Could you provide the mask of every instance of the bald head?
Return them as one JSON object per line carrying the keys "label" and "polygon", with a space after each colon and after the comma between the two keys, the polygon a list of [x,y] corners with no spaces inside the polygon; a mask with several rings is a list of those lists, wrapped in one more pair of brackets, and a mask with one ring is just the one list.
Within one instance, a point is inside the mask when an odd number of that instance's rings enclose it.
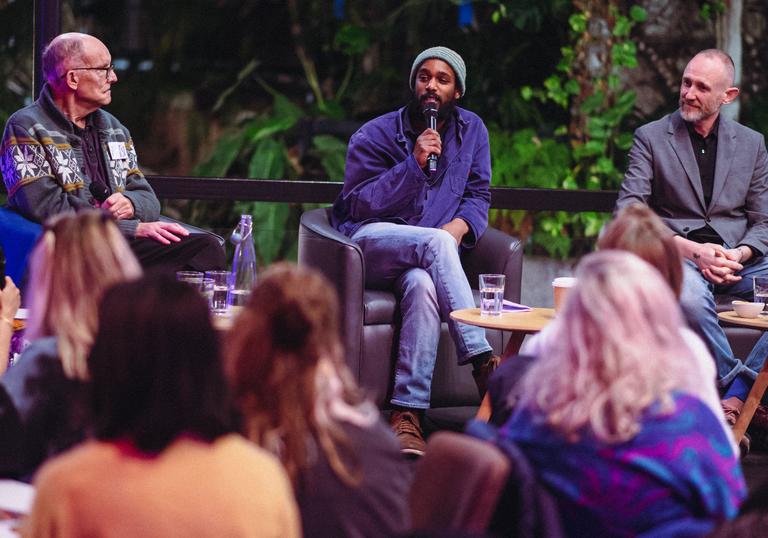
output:
{"label": "bald head", "polygon": [[42,64],[43,76],[50,86],[55,87],[62,76],[67,70],[79,65],[83,65],[86,60],[88,49],[98,45],[104,47],[102,42],[96,38],[87,34],[73,32],[62,34],[54,38],[42,52]]}
{"label": "bald head", "polygon": [[706,49],[696,54],[691,61],[692,62],[698,58],[704,58],[717,61],[721,65],[723,78],[724,87],[729,87],[733,85],[735,80],[735,66],[733,61],[729,54],[719,49]]}

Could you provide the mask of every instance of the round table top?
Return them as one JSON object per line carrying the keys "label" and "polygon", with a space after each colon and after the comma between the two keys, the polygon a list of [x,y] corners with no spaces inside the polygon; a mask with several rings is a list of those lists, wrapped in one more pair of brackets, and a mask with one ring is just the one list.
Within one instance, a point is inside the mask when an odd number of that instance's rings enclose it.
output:
{"label": "round table top", "polygon": [[721,320],[731,324],[736,325],[764,330],[768,330],[768,312],[762,314],[755,318],[745,318],[738,316],[735,311],[732,310],[718,313],[718,318]]}
{"label": "round table top", "polygon": [[554,308],[533,308],[529,311],[519,312],[504,312],[499,316],[480,316],[480,308],[469,308],[452,311],[450,317],[455,320],[460,322],[485,328],[534,333],[538,332],[554,319]]}

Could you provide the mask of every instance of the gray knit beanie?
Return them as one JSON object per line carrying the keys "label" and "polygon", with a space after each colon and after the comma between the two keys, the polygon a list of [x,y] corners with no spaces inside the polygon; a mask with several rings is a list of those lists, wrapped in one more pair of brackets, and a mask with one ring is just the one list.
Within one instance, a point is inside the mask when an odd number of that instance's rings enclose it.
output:
{"label": "gray knit beanie", "polygon": [[466,69],[464,61],[460,55],[447,47],[437,46],[425,50],[418,55],[414,61],[411,69],[409,81],[411,90],[413,90],[415,85],[415,77],[418,69],[425,60],[434,58],[442,60],[449,64],[454,71],[457,81],[457,86],[462,97],[466,91]]}

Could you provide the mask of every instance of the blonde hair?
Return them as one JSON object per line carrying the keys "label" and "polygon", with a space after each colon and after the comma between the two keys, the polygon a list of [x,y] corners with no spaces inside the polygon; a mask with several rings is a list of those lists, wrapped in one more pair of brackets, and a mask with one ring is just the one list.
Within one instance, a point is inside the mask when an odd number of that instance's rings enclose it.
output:
{"label": "blonde hair", "polygon": [[608,225],[598,241],[597,248],[601,250],[615,249],[628,251],[643,259],[660,272],[669,285],[676,297],[679,297],[683,282],[683,271],[682,258],[675,244],[673,233],[663,222],[647,205],[637,203],[623,208],[612,222]]}
{"label": "blonde hair", "polygon": [[300,474],[312,464],[312,441],[316,442],[324,453],[337,477],[347,485],[353,486],[361,480],[360,471],[343,460],[354,460],[354,452],[339,424],[340,420],[371,424],[377,413],[372,405],[365,400],[343,361],[338,322],[338,301],[332,287],[320,273],[285,263],[277,264],[266,271],[253,291],[248,304],[239,315],[225,346],[225,365],[235,399],[244,417],[247,436],[254,442],[277,454],[295,485]]}
{"label": "blonde hair", "polygon": [[105,290],[115,283],[141,276],[141,268],[127,243],[110,217],[101,211],[91,210],[55,216],[47,222],[31,256],[30,298],[30,319],[27,333],[30,339],[51,336],[57,337],[57,348],[64,372],[69,378],[84,380],[88,378],[87,359],[98,324],[97,314],[99,302]]}
{"label": "blonde hair", "polygon": [[617,443],[629,440],[639,432],[642,413],[655,402],[660,402],[662,413],[673,410],[672,390],[693,390],[699,381],[691,372],[694,359],[682,336],[683,320],[675,297],[657,270],[636,256],[624,251],[607,250],[585,256],[577,268],[577,285],[569,292],[564,308],[553,322],[549,336],[543,344],[539,357],[522,381],[521,405],[542,416],[548,425],[570,440],[576,440],[585,429],[604,442]]}

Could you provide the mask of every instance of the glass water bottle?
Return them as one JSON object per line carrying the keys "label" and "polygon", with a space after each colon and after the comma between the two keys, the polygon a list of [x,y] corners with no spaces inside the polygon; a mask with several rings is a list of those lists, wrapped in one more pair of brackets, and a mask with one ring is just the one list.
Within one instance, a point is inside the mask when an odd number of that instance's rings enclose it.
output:
{"label": "glass water bottle", "polygon": [[257,278],[257,269],[255,249],[252,233],[252,215],[242,215],[240,221],[230,239],[235,246],[231,277],[232,281],[229,291],[228,302],[232,316],[236,316],[241,308],[246,304]]}

